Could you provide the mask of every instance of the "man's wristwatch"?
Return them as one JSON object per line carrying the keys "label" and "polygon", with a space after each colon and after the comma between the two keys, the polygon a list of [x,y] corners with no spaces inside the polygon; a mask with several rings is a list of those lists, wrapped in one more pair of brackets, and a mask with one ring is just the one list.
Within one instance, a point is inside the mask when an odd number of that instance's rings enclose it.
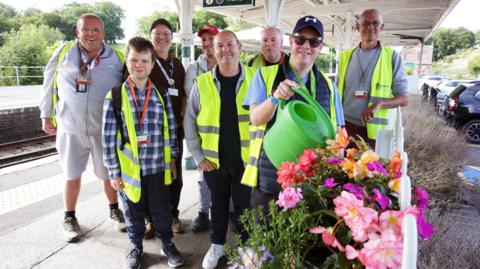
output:
{"label": "man's wristwatch", "polygon": [[271,96],[270,94],[269,99],[273,104],[278,105],[279,103],[279,99],[275,98],[272,94]]}

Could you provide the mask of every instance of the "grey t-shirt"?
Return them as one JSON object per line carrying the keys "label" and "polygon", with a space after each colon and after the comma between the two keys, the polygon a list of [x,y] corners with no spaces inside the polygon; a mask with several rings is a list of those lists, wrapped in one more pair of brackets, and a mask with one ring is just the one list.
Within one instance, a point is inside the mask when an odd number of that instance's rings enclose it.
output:
{"label": "grey t-shirt", "polygon": [[[353,52],[347,70],[345,80],[345,89],[343,95],[343,105],[345,120],[356,125],[363,126],[363,124],[360,118],[362,110],[367,109],[369,98],[355,98],[355,91],[366,91],[370,98],[371,86],[371,80],[374,69],[380,54],[380,47],[373,49],[364,49],[357,47]],[[394,96],[401,94],[408,94],[408,84],[403,71],[403,64],[399,54],[394,50],[392,62],[393,67],[392,92]]]}

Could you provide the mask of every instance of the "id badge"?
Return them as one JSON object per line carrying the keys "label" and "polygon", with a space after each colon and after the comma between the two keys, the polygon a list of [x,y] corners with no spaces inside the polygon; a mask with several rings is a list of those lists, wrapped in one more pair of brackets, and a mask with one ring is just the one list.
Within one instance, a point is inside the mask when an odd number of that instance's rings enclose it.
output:
{"label": "id badge", "polygon": [[86,92],[87,90],[87,86],[92,83],[91,82],[90,77],[89,79],[88,75],[79,75],[76,79],[76,91],[79,92]]}
{"label": "id badge", "polygon": [[178,96],[178,89],[174,88],[168,88],[168,94],[172,96]]}
{"label": "id badge", "polygon": [[360,91],[355,91],[355,98],[362,99],[364,99],[368,97],[368,95],[367,91],[363,91],[359,90]]}
{"label": "id badge", "polygon": [[137,136],[137,142],[140,144],[149,144],[150,142],[147,135],[140,135],[142,136]]}

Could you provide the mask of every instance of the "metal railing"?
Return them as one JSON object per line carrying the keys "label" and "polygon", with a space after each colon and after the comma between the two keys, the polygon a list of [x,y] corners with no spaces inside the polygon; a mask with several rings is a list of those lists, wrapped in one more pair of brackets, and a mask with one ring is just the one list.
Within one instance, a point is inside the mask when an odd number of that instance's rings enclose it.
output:
{"label": "metal railing", "polygon": [[[16,86],[18,86],[22,85],[21,83],[21,79],[28,78],[43,78],[43,75],[45,70],[45,66],[0,66],[0,81],[4,79],[14,79],[15,81]],[[41,71],[41,75],[36,75],[28,74],[33,72],[25,72],[25,70],[33,70],[38,69],[42,70]],[[8,71],[8,70],[14,70],[9,72]],[[12,85],[7,85],[10,86],[14,86]],[[7,71],[2,71],[5,70]]]}

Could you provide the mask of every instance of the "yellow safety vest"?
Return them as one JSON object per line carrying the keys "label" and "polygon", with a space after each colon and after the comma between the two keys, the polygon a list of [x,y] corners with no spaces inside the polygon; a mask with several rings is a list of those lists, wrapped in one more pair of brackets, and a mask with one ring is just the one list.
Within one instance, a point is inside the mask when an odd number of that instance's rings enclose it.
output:
{"label": "yellow safety vest", "polygon": [[[126,88],[125,87],[126,83],[123,83],[121,90],[121,106],[125,121],[124,123],[126,127],[129,140],[124,146],[123,150],[118,146],[116,151],[120,165],[121,173],[121,177],[124,184],[124,191],[127,196],[132,202],[137,203],[141,197],[141,167],[138,149],[138,143],[136,134],[135,123],[133,117],[133,112],[130,104]],[[170,185],[172,181],[170,165],[171,161],[171,147],[169,137],[169,132],[167,114],[164,110],[163,117],[164,151],[164,161],[165,163],[164,178],[165,185]],[[165,109],[167,107],[156,88],[155,91]],[[112,100],[112,93],[111,91],[107,94],[106,98]],[[117,139],[120,140],[120,131],[117,129]]]}
{"label": "yellow safety vest", "polygon": [[[255,56],[254,60],[251,66],[253,68],[256,70],[260,69],[260,68],[265,66],[265,60],[262,54],[257,54],[259,55]],[[285,54],[282,51],[281,55],[281,58],[279,63],[276,64],[281,64],[285,58]]]}
{"label": "yellow safety vest", "polygon": [[[393,98],[391,86],[392,86],[393,68],[392,64],[393,50],[392,48],[380,46],[381,51],[372,75],[370,96],[369,99],[368,106],[374,103],[384,100],[389,100]],[[386,109],[381,109],[374,113],[374,118],[366,123],[368,138],[372,139],[376,139],[378,130],[386,128],[389,119],[389,110],[385,108]],[[345,89],[345,79],[348,67],[352,54],[355,49],[349,49],[341,53],[339,63],[339,77],[338,90],[343,100],[343,93]]]}
{"label": "yellow safety vest", "polygon": [[[221,101],[220,96],[212,76],[212,70],[197,77],[196,80],[199,93],[200,111],[196,120],[198,130],[201,141],[201,146],[203,153],[208,160],[220,167],[219,154],[218,150],[220,133],[220,117]],[[249,124],[250,120],[248,111],[242,107],[244,99],[255,70],[244,65],[244,78],[236,95],[236,101],[241,150],[241,156],[245,165],[249,155]]]}
{"label": "yellow safety vest", "polygon": [[[248,186],[255,187],[258,185],[259,166],[259,160],[267,124],[266,123],[259,126],[250,125],[250,154],[245,171],[242,178],[241,183]],[[278,72],[279,64],[271,66],[261,67],[260,71],[264,80],[267,92],[266,93],[266,97],[271,94],[274,82]],[[330,117],[335,127],[337,125],[336,121],[335,104],[333,88],[331,80],[322,72],[320,72],[326,81],[330,94]]]}
{"label": "yellow safety vest", "polygon": [[[57,59],[55,69],[53,76],[53,84],[52,105],[52,122],[55,127],[57,125],[56,120],[56,110],[55,110],[58,97],[57,75],[58,73],[59,65],[65,56],[70,50],[73,45],[77,42],[77,40],[74,40],[67,42],[63,47]],[[124,64],[125,62],[125,57],[121,51],[116,48],[112,47],[111,47],[117,55],[120,61]]]}

